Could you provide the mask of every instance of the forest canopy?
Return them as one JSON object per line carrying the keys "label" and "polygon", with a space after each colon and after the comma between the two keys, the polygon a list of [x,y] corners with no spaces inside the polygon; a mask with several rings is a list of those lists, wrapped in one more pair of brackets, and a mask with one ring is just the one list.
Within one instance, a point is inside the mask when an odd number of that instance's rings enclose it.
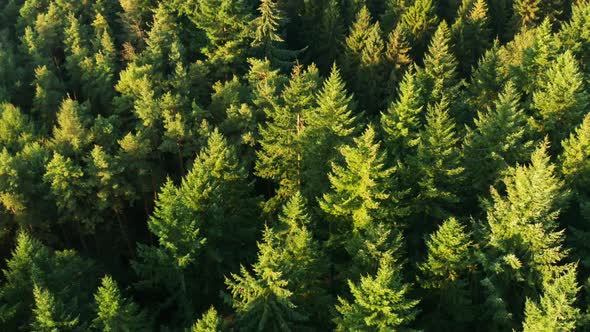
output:
{"label": "forest canopy", "polygon": [[590,331],[590,0],[0,0],[0,331],[196,331],[516,331],[533,332]]}

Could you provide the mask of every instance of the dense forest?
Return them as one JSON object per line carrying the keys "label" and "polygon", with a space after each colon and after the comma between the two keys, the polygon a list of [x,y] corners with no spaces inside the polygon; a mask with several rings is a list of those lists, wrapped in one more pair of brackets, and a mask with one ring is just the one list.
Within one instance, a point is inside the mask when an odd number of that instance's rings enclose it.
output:
{"label": "dense forest", "polygon": [[0,0],[0,331],[195,331],[590,331],[590,0]]}

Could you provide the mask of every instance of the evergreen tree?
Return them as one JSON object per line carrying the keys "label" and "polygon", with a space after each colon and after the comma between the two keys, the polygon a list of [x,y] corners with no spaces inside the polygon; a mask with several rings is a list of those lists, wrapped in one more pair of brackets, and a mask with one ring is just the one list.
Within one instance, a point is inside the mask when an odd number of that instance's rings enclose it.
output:
{"label": "evergreen tree", "polygon": [[77,101],[70,99],[65,99],[62,103],[58,114],[57,115],[57,125],[53,130],[53,138],[51,143],[56,151],[68,156],[72,156],[81,155],[90,142],[91,139],[89,131],[84,127],[84,115],[85,109],[84,105],[80,105]]}
{"label": "evergreen tree", "polygon": [[424,289],[429,291],[426,296],[431,303],[428,307],[434,307],[433,318],[428,319],[439,323],[442,322],[456,327],[462,323],[466,323],[473,319],[473,313],[469,285],[469,278],[475,264],[473,249],[474,245],[471,239],[472,234],[467,231],[455,218],[450,218],[443,223],[435,233],[431,234],[426,243],[428,252],[425,262],[419,265],[421,273],[420,284]]}
{"label": "evergreen tree", "polygon": [[286,50],[280,46],[284,41],[280,34],[279,30],[281,27],[283,19],[282,14],[280,13],[276,3],[272,0],[262,0],[258,9],[260,16],[253,20],[252,24],[255,30],[255,37],[252,46],[260,49],[263,56],[270,60],[273,65],[283,67],[289,67],[292,60],[296,57],[297,52]]}
{"label": "evergreen tree", "polygon": [[553,63],[547,74],[548,79],[544,82],[540,82],[540,86],[533,96],[533,107],[535,111],[535,126],[541,133],[549,134],[553,142],[558,143],[569,134],[572,129],[581,122],[589,104],[589,98],[588,94],[585,90],[585,84],[576,61],[570,51],[566,51],[563,55],[559,56],[557,60]]}
{"label": "evergreen tree", "polygon": [[289,84],[282,93],[283,105],[266,113],[268,118],[266,126],[260,128],[260,143],[261,147],[257,154],[255,169],[258,176],[267,179],[271,179],[278,183],[277,198],[281,202],[301,188],[302,164],[304,149],[302,141],[307,121],[316,106],[314,92],[319,88],[320,80],[318,69],[314,65],[304,69],[300,66],[295,66]]}
{"label": "evergreen tree", "polygon": [[336,156],[335,148],[350,141],[356,130],[357,117],[353,116],[354,105],[352,101],[352,97],[348,95],[338,69],[334,64],[329,77],[324,82],[323,86],[316,98],[317,107],[307,119],[304,140],[305,153],[302,162],[303,171],[302,176],[302,191],[307,198],[317,197],[329,187],[327,175],[330,163]]}
{"label": "evergreen tree", "polygon": [[411,6],[407,7],[402,17],[401,22],[402,26],[409,32],[410,37],[410,41],[413,46],[413,59],[421,59],[432,34],[435,30],[438,22],[435,5],[432,0],[418,0],[413,2]]}
{"label": "evergreen tree", "polygon": [[398,85],[404,76],[407,70],[411,67],[412,59],[410,55],[411,47],[408,41],[407,31],[399,24],[395,29],[390,32],[388,36],[385,48],[385,64],[387,68],[391,68],[387,83],[385,94],[388,99],[393,99],[394,92],[397,92]]}
{"label": "evergreen tree", "polygon": [[209,308],[203,315],[192,327],[191,332],[220,332],[226,330],[225,323],[218,313],[214,307]]}
{"label": "evergreen tree", "polygon": [[418,314],[416,307],[419,301],[408,299],[409,285],[404,283],[399,266],[391,256],[386,256],[381,259],[377,273],[373,276],[363,276],[358,284],[349,281],[349,286],[354,300],[351,302],[339,297],[339,303],[336,308],[340,315],[335,320],[338,331],[364,330],[376,330],[380,331],[393,330],[403,330],[408,328]]}
{"label": "evergreen tree", "polygon": [[105,276],[102,280],[101,285],[94,296],[97,309],[97,316],[93,321],[93,326],[98,330],[111,332],[140,330],[144,328],[142,320],[145,320],[138,311],[137,305],[123,297],[116,282],[109,276]]}
{"label": "evergreen tree", "polygon": [[478,0],[474,2],[467,1],[462,3],[462,10],[465,6],[465,15],[460,15],[452,26],[451,29],[454,48],[454,52],[457,56],[458,62],[463,73],[468,73],[477,60],[489,46],[489,32],[488,27],[489,23],[488,16],[488,7],[485,0]]}
{"label": "evergreen tree", "polygon": [[267,330],[278,331],[290,331],[308,318],[300,312],[293,302],[293,293],[289,288],[289,283],[285,278],[289,277],[271,264],[272,258],[267,255],[274,255],[273,251],[266,247],[274,236],[272,229],[266,228],[264,236],[264,242],[259,244],[259,254],[258,263],[253,266],[254,275],[242,266],[239,275],[231,273],[231,278],[226,278],[226,283],[232,297],[229,301],[236,312],[236,327],[240,330],[250,330],[263,331]]}
{"label": "evergreen tree", "polygon": [[406,176],[415,184],[415,191],[412,203],[412,212],[422,231],[433,229],[437,221],[441,221],[449,216],[453,206],[459,202],[459,192],[463,178],[462,156],[457,146],[459,140],[456,136],[454,122],[448,112],[448,103],[444,100],[429,109],[426,116],[426,124],[421,132],[416,155],[411,158]]}
{"label": "evergreen tree", "polygon": [[523,332],[542,331],[558,331],[575,330],[577,320],[580,315],[580,310],[574,306],[579,288],[577,284],[576,277],[576,265],[568,265],[563,273],[555,276],[553,280],[544,282],[543,295],[538,303],[527,298],[525,309],[525,313],[526,317],[523,323]]}
{"label": "evergreen tree", "polygon": [[563,231],[559,231],[557,219],[560,209],[564,206],[568,193],[563,188],[563,183],[555,176],[555,166],[551,164],[547,153],[548,145],[545,141],[532,155],[530,165],[511,168],[503,180],[505,195],[500,194],[496,189],[492,190],[492,200],[487,206],[487,245],[489,250],[485,256],[481,257],[486,276],[482,282],[484,288],[494,291],[489,294],[489,301],[504,303],[501,311],[491,306],[491,310],[485,314],[493,317],[492,322],[500,328],[515,324],[523,311],[526,297],[535,298],[539,294],[543,282],[550,280],[554,274],[564,269],[558,264],[567,256],[567,251],[562,249]]}
{"label": "evergreen tree", "polygon": [[513,4],[513,9],[514,13],[513,20],[513,24],[516,32],[517,32],[523,29],[529,29],[542,20],[541,0],[515,0]]}
{"label": "evergreen tree", "polygon": [[563,48],[571,51],[576,58],[581,60],[582,68],[585,73],[588,73],[590,69],[590,59],[589,54],[590,40],[589,36],[590,26],[588,23],[590,16],[590,3],[586,1],[575,1],[572,5],[571,19],[567,22],[562,22],[562,26],[557,36]]}
{"label": "evergreen tree", "polygon": [[70,331],[75,331],[82,330],[78,327],[79,323],[78,317],[74,317],[66,311],[63,304],[58,301],[50,291],[35,285],[33,289],[34,299],[35,304],[33,309],[34,319],[31,325],[31,330],[37,332]]}
{"label": "evergreen tree", "polygon": [[410,69],[404,76],[399,88],[399,96],[397,100],[391,103],[386,112],[382,113],[381,118],[381,125],[382,129],[385,134],[384,141],[389,152],[392,158],[401,160],[414,153],[419,140],[419,132],[422,127],[424,106],[420,97],[422,94],[421,88],[416,80],[416,72]]}
{"label": "evergreen tree", "polygon": [[467,87],[467,93],[468,103],[471,108],[475,110],[485,110],[493,106],[493,102],[497,99],[505,84],[506,76],[502,71],[502,63],[499,52],[500,46],[497,40],[491,49],[487,50],[479,61],[477,65],[473,70],[470,82]]}
{"label": "evergreen tree", "polygon": [[344,23],[342,19],[340,1],[338,0],[329,0],[324,9],[320,24],[319,35],[313,37],[318,39],[314,55],[315,60],[319,68],[324,72],[328,72],[330,67],[339,56],[341,56],[341,45],[345,38]]}
{"label": "evergreen tree", "polygon": [[424,100],[430,105],[442,102],[443,98],[453,107],[452,111],[462,119],[467,116],[464,114],[456,114],[455,106],[459,100],[460,87],[460,83],[458,79],[457,64],[456,58],[451,51],[451,46],[450,31],[447,24],[443,21],[439,26],[434,35],[424,59],[424,70],[419,72],[419,78],[423,86]]}
{"label": "evergreen tree", "polygon": [[463,145],[465,160],[466,176],[476,195],[482,195],[488,193],[490,185],[495,185],[495,181],[499,180],[502,172],[508,166],[525,162],[530,155],[532,146],[531,138],[533,134],[529,128],[526,116],[520,105],[520,98],[513,83],[508,82],[493,107],[484,112],[478,112],[474,129],[468,128]]}

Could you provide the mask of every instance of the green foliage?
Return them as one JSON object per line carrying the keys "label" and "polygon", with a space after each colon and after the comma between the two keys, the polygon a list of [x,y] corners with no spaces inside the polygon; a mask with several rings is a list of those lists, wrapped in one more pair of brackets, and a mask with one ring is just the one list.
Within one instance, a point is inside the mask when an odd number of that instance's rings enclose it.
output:
{"label": "green foliage", "polygon": [[570,265],[563,273],[556,276],[554,280],[545,283],[543,295],[538,303],[531,300],[527,299],[525,310],[526,319],[523,323],[523,331],[527,332],[532,331],[549,331],[572,330],[576,329],[576,321],[580,315],[580,310],[574,306],[579,289],[576,279],[576,269],[575,265]]}
{"label": "green foliage", "polygon": [[55,299],[54,295],[49,291],[35,285],[33,291],[35,304],[33,309],[34,319],[31,325],[31,331],[40,332],[67,331],[78,331],[78,318],[73,317],[65,311],[64,305]]}
{"label": "green foliage", "polygon": [[417,0],[407,7],[403,14],[401,21],[402,26],[410,33],[410,41],[413,46],[414,54],[413,58],[418,59],[422,58],[422,54],[425,50],[428,42],[438,23],[438,18],[436,15],[436,9],[432,0]]}
{"label": "green foliage", "polygon": [[549,134],[552,140],[556,144],[566,137],[573,128],[582,121],[583,116],[587,109],[589,101],[589,97],[585,89],[585,84],[576,61],[571,52],[565,52],[552,64],[547,74],[547,81],[541,82],[539,87],[533,96],[533,107],[535,110],[535,126],[541,133]]}
{"label": "green foliage", "polygon": [[349,286],[354,300],[351,302],[339,297],[339,303],[336,308],[340,315],[335,320],[338,331],[363,330],[375,330],[379,331],[396,330],[407,330],[419,312],[415,308],[419,301],[408,299],[409,285],[404,283],[397,262],[390,256],[386,256],[379,262],[379,269],[375,276],[363,276],[358,284],[349,281]]}
{"label": "green foliage", "polygon": [[225,330],[225,324],[223,320],[213,306],[210,309],[205,312],[201,318],[192,326],[191,332],[219,332]]}
{"label": "green foliage", "polygon": [[105,276],[102,280],[101,285],[94,296],[96,304],[97,317],[93,321],[93,326],[98,330],[107,332],[128,331],[140,330],[145,327],[143,325],[144,318],[139,312],[136,304],[128,300],[123,297],[116,282],[109,276]]}

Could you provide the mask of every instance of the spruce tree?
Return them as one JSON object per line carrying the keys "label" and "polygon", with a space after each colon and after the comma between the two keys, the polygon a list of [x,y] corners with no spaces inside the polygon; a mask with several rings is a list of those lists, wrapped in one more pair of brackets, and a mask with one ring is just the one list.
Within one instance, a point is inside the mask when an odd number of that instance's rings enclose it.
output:
{"label": "spruce tree", "polygon": [[562,22],[562,26],[557,36],[563,48],[571,51],[575,57],[581,61],[583,72],[588,73],[590,69],[590,39],[589,35],[590,29],[590,24],[587,23],[590,18],[590,3],[586,1],[577,1],[572,4],[571,19],[566,22]]}
{"label": "spruce tree", "polygon": [[409,160],[409,166],[404,176],[415,184],[412,202],[412,214],[416,220],[416,226],[421,224],[420,231],[433,230],[435,224],[448,217],[453,208],[459,201],[459,193],[463,179],[463,172],[461,152],[457,146],[459,139],[456,134],[455,124],[448,111],[448,104],[444,98],[442,102],[430,107],[426,116],[426,123],[422,131],[420,132],[416,155]]}
{"label": "spruce tree", "polygon": [[424,106],[420,97],[422,94],[421,88],[416,80],[416,74],[414,70],[410,70],[405,74],[402,82],[400,83],[398,99],[390,104],[387,110],[381,114],[381,127],[384,133],[384,142],[389,152],[392,159],[403,160],[414,153],[419,140],[419,132],[422,127]]}
{"label": "spruce tree", "polygon": [[[475,119],[474,128],[468,128],[463,144],[463,149],[465,160],[466,176],[473,190],[474,196],[487,194],[491,185],[495,185],[495,181],[499,180],[503,170],[512,165],[525,162],[529,158],[532,148],[532,140],[533,133],[529,127],[526,115],[520,104],[520,96],[512,82],[508,82],[492,108],[484,112],[480,111]],[[466,191],[472,193],[471,189]]]}
{"label": "spruce tree", "polygon": [[407,294],[411,285],[404,283],[399,264],[390,256],[385,256],[380,260],[378,272],[373,276],[369,275],[361,277],[360,282],[356,283],[349,281],[349,285],[353,298],[352,302],[340,297],[336,309],[339,314],[334,320],[337,325],[336,330],[341,331],[364,330],[375,330],[380,331],[408,329],[418,314],[416,307],[418,301],[409,299]]}
{"label": "spruce tree", "polygon": [[486,110],[491,107],[501,92],[505,84],[506,76],[502,70],[502,63],[499,52],[500,48],[498,41],[495,41],[493,46],[484,53],[477,65],[473,70],[469,84],[467,86],[466,92],[467,102],[470,107],[475,110]]}
{"label": "spruce tree", "polygon": [[488,27],[489,23],[488,14],[488,7],[485,0],[478,0],[474,2],[464,1],[461,8],[465,7],[465,15],[460,15],[451,27],[452,36],[454,48],[454,52],[457,57],[462,73],[468,73],[477,60],[489,46],[489,32]]}
{"label": "spruce tree", "polygon": [[192,327],[190,332],[221,332],[226,330],[225,323],[218,313],[214,307],[210,307],[203,315]]}
{"label": "spruce tree", "polygon": [[537,302],[527,298],[525,309],[525,320],[523,323],[523,332],[544,331],[561,331],[576,330],[577,326],[577,321],[580,316],[580,309],[575,306],[577,295],[580,289],[578,286],[576,278],[576,266],[571,264],[566,266],[563,272],[555,276],[552,280],[544,282],[543,289],[543,294],[539,301]]}
{"label": "spruce tree", "polygon": [[410,41],[413,46],[413,59],[421,59],[431,37],[432,33],[436,30],[436,26],[438,22],[438,18],[436,14],[436,7],[432,0],[416,0],[404,12],[401,21],[402,26],[409,32],[410,37]]}
{"label": "spruce tree", "polygon": [[335,148],[350,141],[356,130],[357,117],[353,115],[354,106],[352,96],[348,95],[339,71],[334,63],[329,77],[325,80],[322,88],[316,97],[317,108],[311,113],[307,119],[304,137],[304,156],[302,160],[302,192],[306,198],[311,199],[319,196],[329,188],[329,184],[327,176],[331,162],[336,156]]}
{"label": "spruce tree", "polygon": [[442,102],[443,98],[453,107],[451,110],[456,116],[460,115],[461,119],[465,118],[467,114],[458,114],[455,105],[459,102],[460,84],[458,77],[458,71],[456,58],[451,51],[451,46],[450,31],[446,22],[443,21],[436,30],[424,59],[424,70],[419,72],[419,78],[423,87],[423,96],[427,104],[432,105]]}
{"label": "spruce tree", "polygon": [[324,9],[320,24],[319,35],[313,37],[318,39],[314,58],[319,68],[324,72],[328,72],[331,66],[341,54],[341,45],[344,40],[345,28],[341,13],[340,0],[329,0]]}
{"label": "spruce tree", "polygon": [[513,9],[514,13],[513,20],[513,25],[516,32],[524,29],[528,29],[532,27],[543,19],[542,14],[541,4],[542,0],[515,0],[513,4]]}
{"label": "spruce tree", "polygon": [[552,65],[547,74],[547,80],[542,82],[533,96],[533,105],[535,122],[535,126],[541,133],[550,135],[551,139],[554,144],[558,144],[561,140],[568,136],[572,129],[581,122],[590,102],[589,96],[585,89],[585,83],[576,61],[571,52],[567,51],[564,54],[560,55]]}
{"label": "spruce tree", "polygon": [[426,301],[430,307],[434,307],[433,317],[428,319],[441,323],[456,326],[470,322],[473,318],[472,301],[469,287],[471,270],[475,267],[474,252],[474,244],[471,239],[472,235],[456,218],[449,218],[441,225],[436,232],[430,235],[426,242],[428,253],[425,261],[418,266],[422,276],[418,279],[423,289],[427,290]]}
{"label": "spruce tree", "polygon": [[541,291],[543,281],[551,280],[552,276],[562,270],[560,263],[567,255],[567,251],[562,249],[563,231],[558,230],[558,220],[560,210],[565,204],[568,192],[564,190],[562,181],[556,177],[554,165],[549,162],[548,145],[546,141],[533,152],[530,165],[517,166],[509,170],[503,180],[505,194],[492,189],[492,199],[487,205],[487,245],[488,249],[485,255],[480,257],[486,275],[481,284],[489,291],[489,301],[503,303],[503,308],[494,308],[490,305],[491,312],[486,312],[499,327],[514,326],[523,311],[526,297],[535,298]]}
{"label": "spruce tree", "polygon": [[251,22],[255,30],[255,37],[252,43],[252,47],[259,48],[262,56],[270,60],[273,65],[285,68],[290,67],[292,60],[296,57],[297,52],[284,49],[281,44],[284,42],[279,30],[282,24],[283,18],[276,3],[272,0],[262,0],[258,8],[259,16]]}
{"label": "spruce tree", "polygon": [[355,231],[365,230],[380,222],[390,222],[394,214],[389,205],[393,199],[391,191],[391,180],[394,170],[385,166],[385,153],[380,150],[380,144],[375,141],[375,132],[372,126],[369,126],[361,137],[354,139],[354,146],[344,146],[339,149],[344,161],[343,165],[336,163],[332,163],[332,170],[329,176],[332,190],[325,194],[320,202],[320,206],[324,211],[342,222],[350,224],[351,229]]}
{"label": "spruce tree", "polygon": [[[302,140],[308,119],[316,106],[314,92],[319,88],[320,78],[316,66],[310,66],[305,69],[300,66],[295,66],[290,82],[283,92],[282,97],[284,104],[277,108],[267,112],[268,119],[266,125],[260,128],[260,148],[257,152],[257,156],[255,168],[257,175],[263,178],[272,180],[279,185],[276,200],[283,201],[301,188],[302,161],[304,149]],[[272,201],[270,205],[275,205]]]}
{"label": "spruce tree", "polygon": [[53,130],[53,136],[51,143],[55,150],[62,154],[69,156],[81,156],[91,140],[90,133],[84,124],[86,110],[84,105],[80,105],[77,101],[70,99],[65,99],[62,103],[57,118],[57,125]]}
{"label": "spruce tree", "polygon": [[399,24],[395,29],[390,32],[387,38],[385,49],[385,64],[390,71],[386,86],[385,97],[388,99],[392,99],[407,70],[411,68],[412,60],[410,54],[411,50],[411,46],[408,41],[407,31]]}
{"label": "spruce tree", "polygon": [[94,296],[95,300],[97,317],[93,321],[92,326],[98,330],[111,332],[139,330],[145,328],[143,321],[145,319],[140,313],[136,304],[128,300],[123,297],[116,282],[109,276],[104,276],[101,282],[101,285]]}
{"label": "spruce tree", "polygon": [[66,311],[63,303],[59,302],[52,293],[48,290],[35,285],[33,289],[34,300],[35,304],[33,309],[34,319],[31,325],[31,331],[37,332],[72,331],[77,331],[82,329],[78,327],[79,323],[79,319]]}

